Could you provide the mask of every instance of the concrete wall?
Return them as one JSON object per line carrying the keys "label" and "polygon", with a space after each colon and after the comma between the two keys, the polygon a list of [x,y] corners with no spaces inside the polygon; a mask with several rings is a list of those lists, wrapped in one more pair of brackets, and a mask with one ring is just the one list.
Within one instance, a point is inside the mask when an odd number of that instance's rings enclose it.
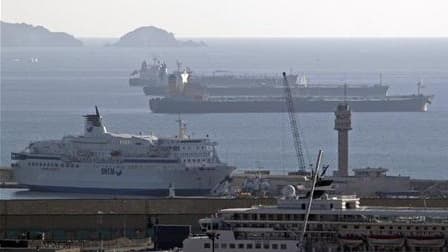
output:
{"label": "concrete wall", "polygon": [[0,201],[0,237],[14,238],[23,233],[30,232],[32,236],[45,231],[47,239],[98,239],[100,231],[103,238],[108,239],[125,236],[133,238],[139,238],[150,235],[152,224],[168,224],[191,225],[194,232],[199,231],[198,220],[211,215],[223,208],[248,207],[260,204],[267,205],[275,203],[274,199],[267,198],[257,199],[179,198],[170,199],[160,198],[158,199],[73,199],[39,200],[8,200]]}
{"label": "concrete wall", "polygon": [[411,186],[411,181],[409,177],[399,176],[386,176],[372,177],[368,176],[364,177],[360,176],[354,176],[340,177],[336,176],[334,177],[328,177],[334,180],[335,191],[338,193],[347,194],[355,194],[360,197],[375,197],[380,192],[384,193],[401,192],[406,192],[412,189]]}
{"label": "concrete wall", "polygon": [[12,169],[4,167],[0,167],[0,183],[7,182],[11,182],[15,181]]}

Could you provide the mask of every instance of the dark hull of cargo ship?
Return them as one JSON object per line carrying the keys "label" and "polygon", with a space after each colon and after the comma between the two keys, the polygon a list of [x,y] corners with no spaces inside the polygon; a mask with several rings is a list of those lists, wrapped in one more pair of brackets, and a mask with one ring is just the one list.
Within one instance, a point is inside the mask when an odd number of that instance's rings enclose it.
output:
{"label": "dark hull of cargo ship", "polygon": [[139,86],[146,87],[148,81],[144,79],[136,78],[130,78],[129,81],[129,85],[132,86]]}
{"label": "dark hull of cargo ship", "polygon": [[[163,89],[167,89],[167,85],[166,80],[157,80],[155,79],[151,80],[139,78],[130,78],[129,81],[129,85],[135,87],[142,87],[144,88],[149,87],[150,83],[156,87],[161,90]],[[164,92],[166,92],[165,90]],[[154,85],[155,84],[157,85]]]}
{"label": "dark hull of cargo ship", "polygon": [[[219,98],[204,100],[193,100],[178,98],[154,98],[149,101],[150,109],[155,113],[265,113],[286,112],[286,107],[283,99],[257,98],[259,99],[240,99],[236,98],[228,99]],[[351,107],[353,112],[422,112],[427,111],[428,106],[431,102],[432,96],[413,95],[411,96],[391,96],[386,98],[376,99],[350,99],[346,101]],[[301,98],[295,97],[294,102],[296,112],[334,112],[338,104],[344,102],[344,100],[332,99],[306,98]]]}
{"label": "dark hull of cargo ship", "polygon": [[[296,96],[329,96],[327,97],[336,96],[342,97],[345,95],[349,96],[376,97],[382,97],[387,95],[388,86],[383,85],[361,86],[347,86],[346,90],[344,90],[344,86],[338,85],[330,86],[332,85],[316,85],[305,87],[301,86],[292,88],[293,95]],[[209,86],[205,89],[210,96],[264,96],[269,95],[276,96],[283,95],[285,89],[281,86],[254,86],[240,87],[234,86],[230,87],[220,86]],[[168,96],[168,88],[164,86],[143,86],[143,91],[146,95],[157,96]]]}

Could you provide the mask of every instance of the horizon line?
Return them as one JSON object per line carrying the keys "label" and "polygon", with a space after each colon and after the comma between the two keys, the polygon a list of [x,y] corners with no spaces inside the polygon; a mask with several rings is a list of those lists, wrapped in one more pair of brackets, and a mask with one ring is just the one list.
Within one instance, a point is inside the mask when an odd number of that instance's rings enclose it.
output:
{"label": "horizon line", "polygon": [[[438,36],[229,36],[225,35],[223,36],[175,36],[176,39],[448,39],[448,35]],[[121,36],[117,37],[101,36],[74,36],[75,38],[82,39],[120,39]]]}

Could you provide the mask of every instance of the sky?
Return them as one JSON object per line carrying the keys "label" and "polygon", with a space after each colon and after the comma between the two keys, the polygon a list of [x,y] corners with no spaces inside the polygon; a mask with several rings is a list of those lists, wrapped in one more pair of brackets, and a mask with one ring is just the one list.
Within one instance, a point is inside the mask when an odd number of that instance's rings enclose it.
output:
{"label": "sky", "polygon": [[79,0],[1,0],[1,20],[8,22],[22,22],[44,26],[53,31],[67,32],[77,37],[119,37],[128,32],[141,26],[153,25],[171,31],[178,37],[448,37],[448,0],[442,0],[246,0]]}

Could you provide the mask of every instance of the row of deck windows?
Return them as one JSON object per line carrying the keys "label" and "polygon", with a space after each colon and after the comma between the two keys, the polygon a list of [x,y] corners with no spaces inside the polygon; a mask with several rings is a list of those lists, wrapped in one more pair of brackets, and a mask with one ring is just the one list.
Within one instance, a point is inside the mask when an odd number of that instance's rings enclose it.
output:
{"label": "row of deck windows", "polygon": [[[175,151],[179,151],[180,149],[180,147],[178,146],[168,146],[169,149]],[[182,148],[182,150],[187,150],[185,149],[189,150],[194,149],[193,147],[189,146],[185,147],[184,145]],[[196,150],[205,150],[205,146],[200,146],[202,147],[196,146]]]}
{"label": "row of deck windows", "polygon": [[194,163],[205,162],[209,162],[210,164],[211,160],[209,159],[201,159],[203,160],[199,159],[183,159],[184,164],[186,162],[191,163],[189,162]]}
{"label": "row of deck windows", "polygon": [[[426,226],[422,227],[416,226],[406,226],[406,228],[405,228],[402,226],[388,226],[389,231],[390,230],[395,230],[393,229],[400,230],[440,230],[444,231],[446,228],[443,226],[439,227],[435,226],[431,227],[432,228]],[[342,225],[342,228],[345,229],[358,229],[361,227],[358,225],[349,226],[347,225]],[[379,226],[379,229],[382,230],[388,229],[384,226]],[[371,226],[365,226],[365,229],[371,229]]]}
{"label": "row of deck windows", "polygon": [[[270,220],[287,221],[294,220],[296,221],[305,219],[303,214],[258,214],[234,214],[231,219],[234,220]],[[325,220],[334,221],[338,220],[336,216],[325,216]],[[310,220],[313,220],[318,218],[316,215],[310,215]]]}
{"label": "row of deck windows", "polygon": [[49,167],[64,167],[79,168],[79,166],[78,164],[66,163],[60,163],[62,164],[55,163],[37,162],[28,162],[28,166],[32,166]]}
{"label": "row of deck windows", "polygon": [[[372,226],[368,225],[364,226],[356,225],[341,225],[342,229],[361,229],[363,228],[369,230],[373,228],[383,230],[387,229],[390,230],[409,230],[416,231],[423,230],[427,231],[430,230],[437,231],[437,230],[441,231],[445,231],[447,227],[441,226],[426,227],[412,226],[388,226],[387,228],[384,226]],[[288,228],[295,228],[302,227],[300,223],[283,224],[277,223],[237,223],[229,225],[234,228],[242,228],[240,227],[249,228],[279,228],[283,229]],[[335,224],[308,224],[316,230],[329,229],[333,226],[335,228]]]}
{"label": "row of deck windows", "polygon": [[[234,248],[243,249],[262,249],[260,248],[267,249],[271,249],[275,250],[277,249],[284,250],[288,249],[286,244],[282,244],[272,243],[271,244],[267,243],[263,244],[259,243],[251,244],[253,243],[245,243],[247,244],[241,243],[236,244],[234,243],[228,243],[230,244],[224,243],[215,243],[214,246],[215,248],[228,249],[236,249]],[[208,249],[211,248],[211,243],[204,243],[204,248]]]}

